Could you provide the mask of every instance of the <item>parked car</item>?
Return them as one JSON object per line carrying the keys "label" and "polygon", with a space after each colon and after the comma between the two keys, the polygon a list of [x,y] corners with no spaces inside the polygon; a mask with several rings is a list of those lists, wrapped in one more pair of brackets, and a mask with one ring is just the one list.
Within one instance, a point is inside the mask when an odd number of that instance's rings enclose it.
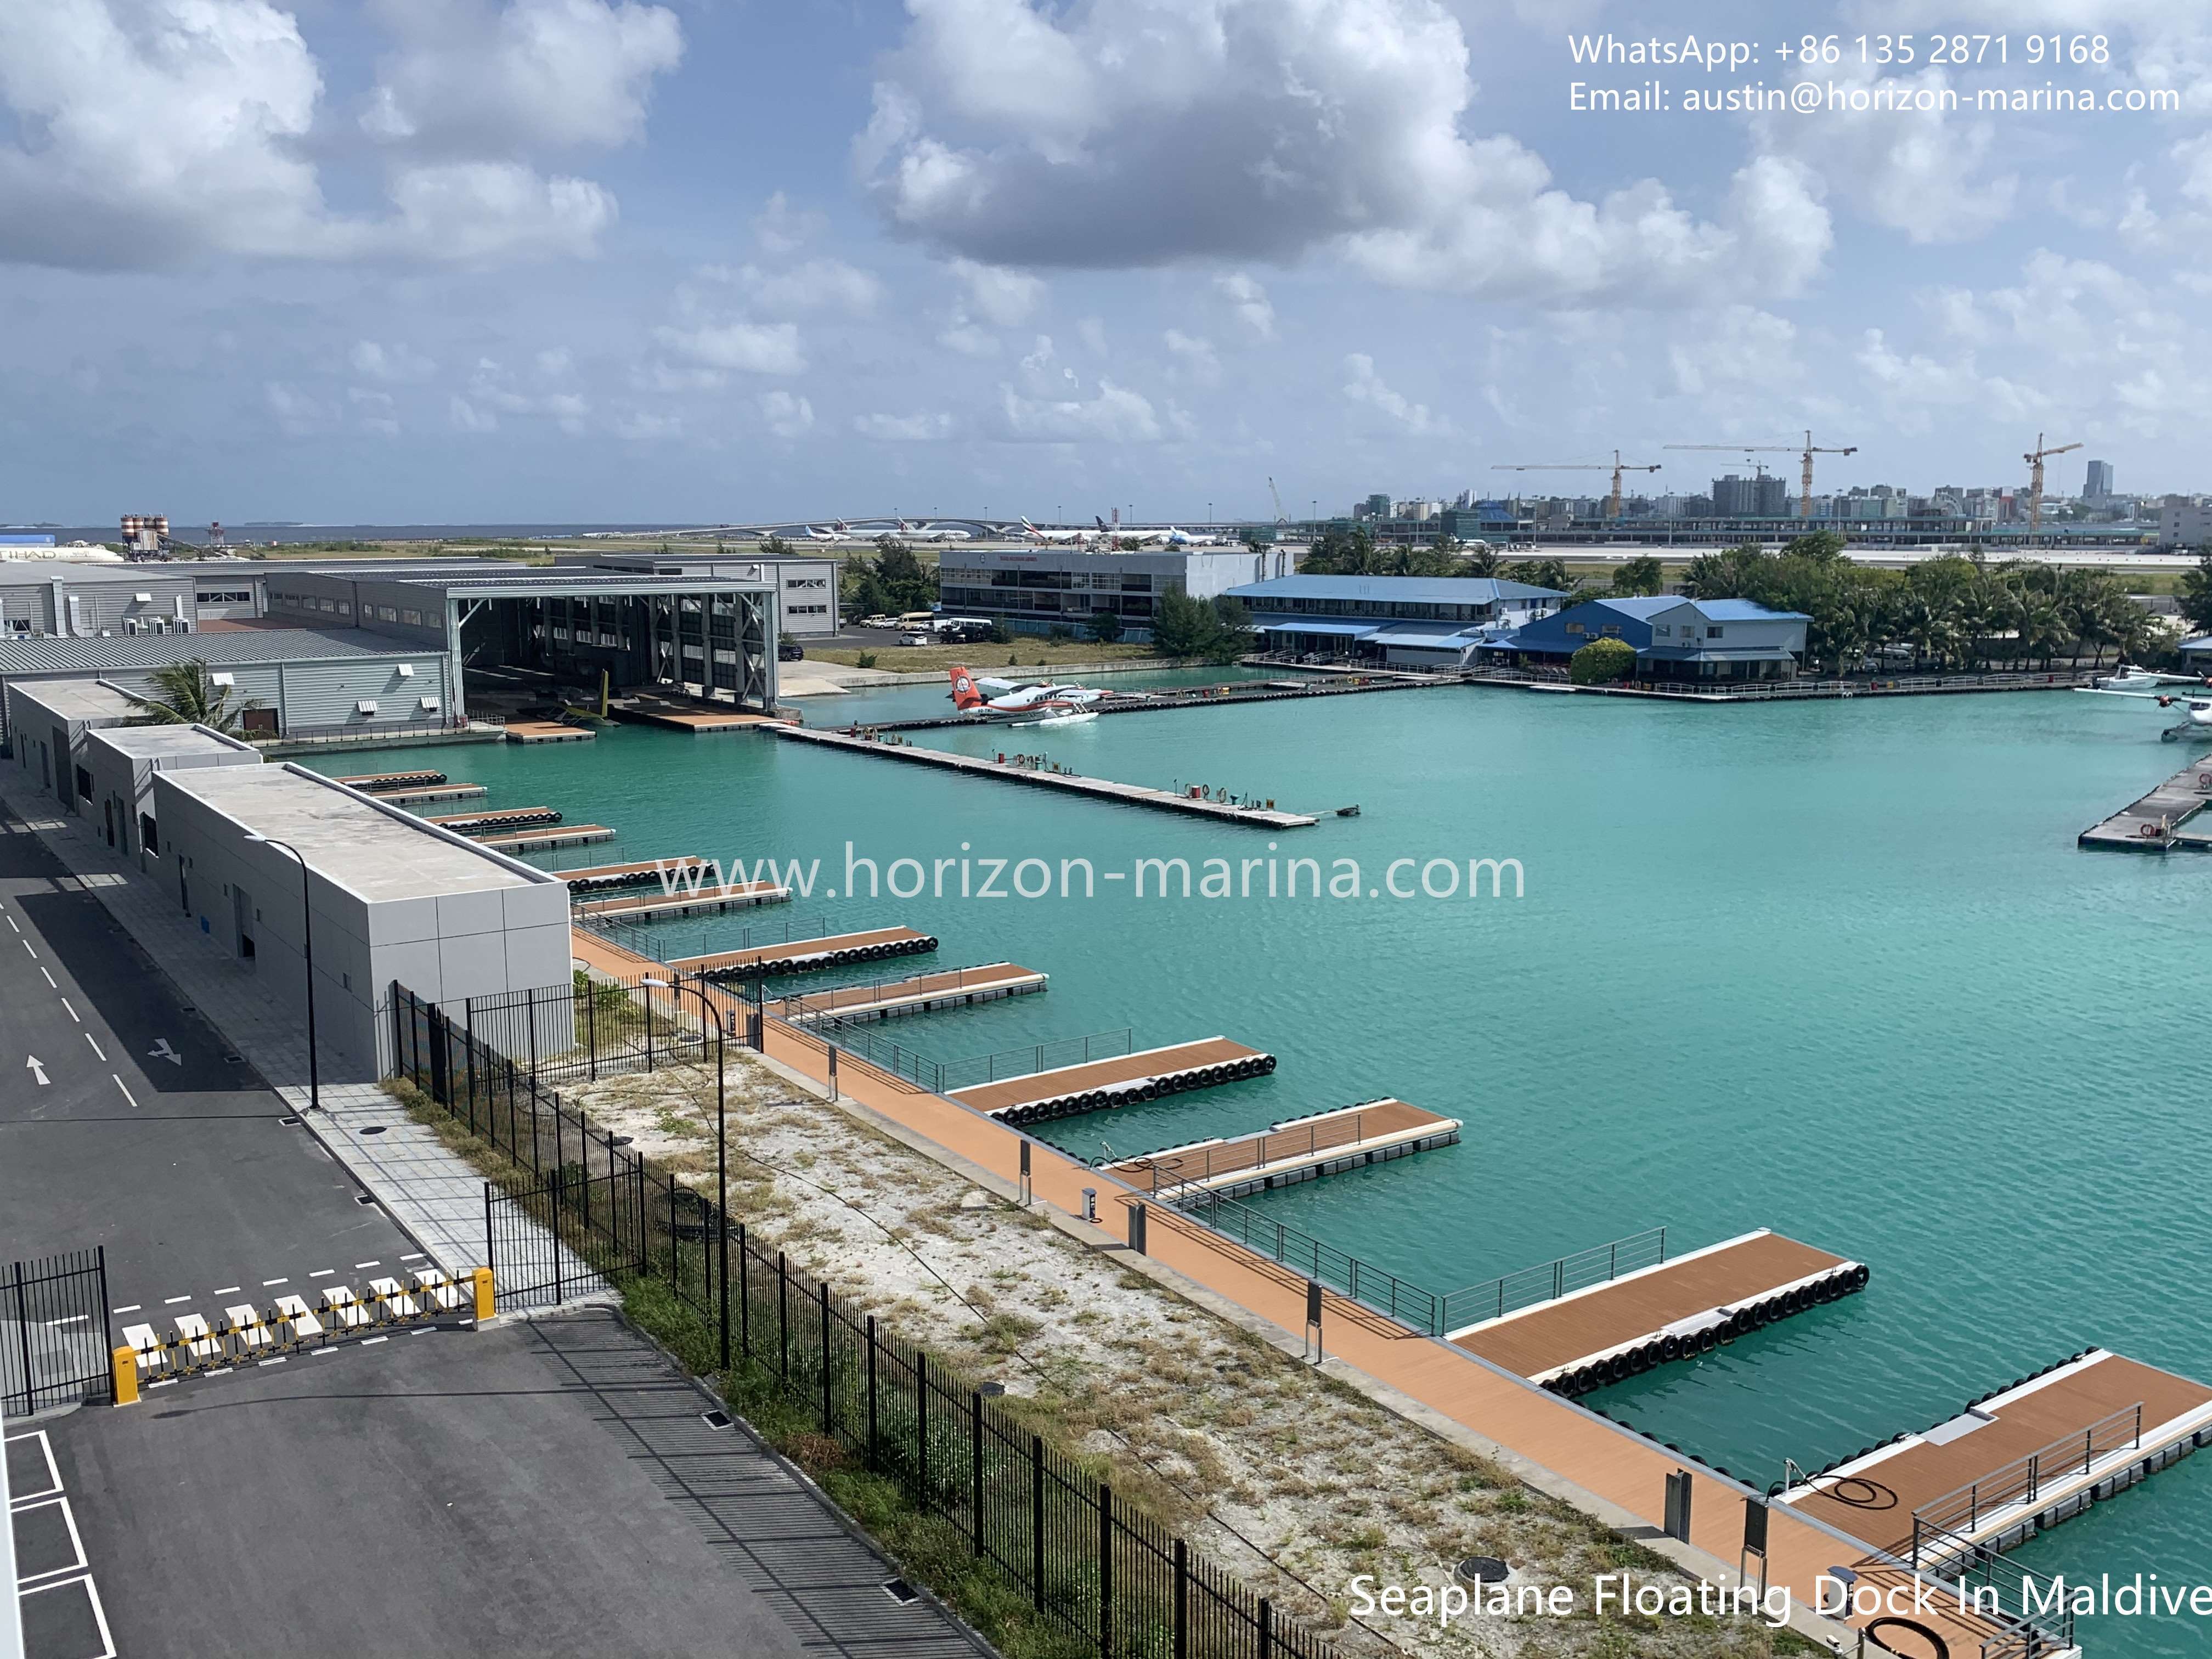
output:
{"label": "parked car", "polygon": [[803,648],[796,641],[784,639],[779,641],[777,655],[780,661],[799,661],[804,659],[805,654]]}
{"label": "parked car", "polygon": [[910,632],[901,635],[899,642],[902,646],[911,647],[925,647],[937,642],[928,635],[917,632]]}

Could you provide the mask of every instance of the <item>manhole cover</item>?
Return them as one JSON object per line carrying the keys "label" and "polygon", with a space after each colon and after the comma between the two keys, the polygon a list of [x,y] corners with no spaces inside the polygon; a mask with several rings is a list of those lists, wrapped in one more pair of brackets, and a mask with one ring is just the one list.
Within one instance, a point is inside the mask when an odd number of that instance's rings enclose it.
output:
{"label": "manhole cover", "polygon": [[379,1135],[386,1133],[386,1126],[374,1125],[362,1127],[357,1133],[363,1136]]}
{"label": "manhole cover", "polygon": [[1504,1581],[1510,1571],[1509,1565],[1503,1559],[1486,1555],[1475,1555],[1465,1559],[1458,1564],[1455,1575],[1463,1582],[1473,1583],[1492,1583]]}

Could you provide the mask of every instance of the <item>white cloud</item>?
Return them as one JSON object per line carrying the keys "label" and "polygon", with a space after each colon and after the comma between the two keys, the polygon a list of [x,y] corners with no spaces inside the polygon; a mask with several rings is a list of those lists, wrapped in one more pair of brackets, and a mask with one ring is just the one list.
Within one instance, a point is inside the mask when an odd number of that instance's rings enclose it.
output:
{"label": "white cloud", "polygon": [[1152,403],[1139,393],[1102,379],[1097,397],[1089,399],[1033,399],[1021,396],[1011,385],[1000,385],[1005,435],[1021,441],[1140,443],[1158,441],[1163,432]]}
{"label": "white cloud", "polygon": [[1586,203],[1553,187],[1545,162],[1509,137],[1468,138],[1460,130],[1474,94],[1462,27],[1436,0],[1200,0],[1176,8],[1145,0],[1108,0],[1049,12],[1027,0],[911,0],[912,27],[876,86],[874,112],[854,159],[893,229],[983,263],[1038,266],[1139,266],[1193,258],[1289,259],[1314,246],[1337,246],[1371,276],[1395,283],[1568,303],[1624,296],[1660,304],[1795,290],[1820,267],[1831,239],[1816,181],[1802,169],[1765,157],[1743,170],[1720,221],[1698,221],[1651,179]]}
{"label": "white cloud", "polygon": [[404,170],[392,182],[392,195],[398,216],[386,239],[396,247],[448,261],[471,263],[543,254],[587,255],[617,214],[613,197],[591,180],[563,177],[546,178],[517,162],[462,161]]}
{"label": "white cloud", "polygon": [[894,416],[878,411],[854,417],[854,430],[861,436],[882,441],[896,442],[930,442],[945,441],[951,435],[954,422],[949,413],[924,411],[905,416]]}
{"label": "white cloud", "polygon": [[389,393],[361,387],[349,387],[348,398],[356,410],[358,422],[364,429],[387,436],[398,435],[401,428],[396,411],[395,399]]}
{"label": "white cloud", "polygon": [[862,317],[872,314],[883,298],[883,286],[873,275],[835,258],[817,258],[773,274],[749,265],[738,274],[757,307],[775,314],[834,308]]}
{"label": "white cloud", "polygon": [[968,289],[970,307],[996,326],[1016,327],[1027,322],[1043,297],[1046,285],[1041,279],[1024,272],[960,258],[952,261],[952,270]]}
{"label": "white cloud", "polygon": [[613,429],[617,436],[627,441],[637,442],[656,441],[681,436],[684,428],[682,417],[673,414],[632,409],[622,413],[614,422]]}
{"label": "white cloud", "polygon": [[[473,415],[478,405],[501,414],[550,417],[564,432],[575,436],[584,432],[591,405],[581,392],[563,388],[530,392],[520,389],[495,360],[480,359],[470,382],[468,407]],[[538,353],[536,363],[540,383],[557,382],[566,378],[571,367],[567,351],[556,349]]]}
{"label": "white cloud", "polygon": [[684,50],[682,32],[674,13],[661,6],[573,0],[379,0],[374,9],[399,42],[384,60],[361,124],[372,138],[435,153],[478,155],[525,147],[615,146],[641,136],[653,78],[675,69]]}
{"label": "white cloud", "polygon": [[1188,375],[1200,385],[1212,385],[1220,379],[1220,366],[1218,356],[1211,342],[1202,337],[1192,337],[1171,327],[1164,332],[1164,343]]}
{"label": "white cloud", "polygon": [[1698,396],[1712,390],[1752,386],[1765,393],[1775,386],[1792,382],[1802,371],[1795,356],[1796,326],[1786,319],[1749,306],[1734,306],[1707,319],[1686,340],[1677,339],[1668,346],[1670,389],[1680,395]]}
{"label": "white cloud", "polygon": [[325,430],[336,418],[336,410],[329,404],[289,385],[273,381],[264,384],[264,399],[279,428],[288,435],[302,436]]}
{"label": "white cloud", "polygon": [[498,429],[498,421],[495,415],[479,409],[460,396],[453,395],[448,399],[448,423],[458,431],[471,434],[486,434]]}
{"label": "white cloud", "polygon": [[1077,325],[1078,336],[1094,355],[1103,357],[1109,356],[1109,350],[1103,321],[1099,317],[1091,316],[1080,319]]}
{"label": "white cloud", "polygon": [[772,434],[779,438],[793,439],[803,435],[813,427],[815,416],[811,403],[807,398],[781,389],[776,389],[760,395],[758,402],[763,418]]}
{"label": "white cloud", "polygon": [[765,374],[793,375],[804,373],[807,366],[798,327],[791,323],[766,324],[733,322],[704,325],[687,330],[665,326],[656,331],[656,337],[668,349],[708,368]]}
{"label": "white cloud", "polygon": [[762,212],[751,222],[756,238],[765,252],[780,256],[793,253],[823,230],[827,221],[819,212],[794,210],[782,191],[771,194]]}
{"label": "white cloud", "polygon": [[1378,375],[1371,356],[1352,352],[1343,361],[1349,378],[1342,390],[1351,402],[1377,410],[1412,436],[1440,437],[1454,434],[1450,421],[1434,416],[1426,405],[1413,401],[1390,388]]}
{"label": "white cloud", "polygon": [[1213,283],[1216,289],[1230,303],[1240,322],[1259,340],[1271,343],[1276,337],[1275,314],[1265,288],[1248,273],[1237,272],[1218,276]]}
{"label": "white cloud", "polygon": [[937,336],[938,343],[948,349],[970,357],[985,358],[997,356],[1000,350],[999,339],[987,330],[968,320],[964,314],[956,313],[952,324]]}
{"label": "white cloud", "polygon": [[353,370],[362,376],[386,383],[406,383],[422,381],[435,372],[434,362],[402,344],[387,347],[379,343],[364,339],[356,343],[347,356]]}

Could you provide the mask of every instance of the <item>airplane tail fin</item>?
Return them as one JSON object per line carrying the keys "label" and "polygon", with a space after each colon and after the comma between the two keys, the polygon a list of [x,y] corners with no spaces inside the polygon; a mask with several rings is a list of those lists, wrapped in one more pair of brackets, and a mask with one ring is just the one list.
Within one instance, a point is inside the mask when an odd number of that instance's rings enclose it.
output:
{"label": "airplane tail fin", "polygon": [[957,710],[963,713],[982,708],[986,702],[976,687],[972,671],[963,665],[953,665],[949,671],[952,698]]}

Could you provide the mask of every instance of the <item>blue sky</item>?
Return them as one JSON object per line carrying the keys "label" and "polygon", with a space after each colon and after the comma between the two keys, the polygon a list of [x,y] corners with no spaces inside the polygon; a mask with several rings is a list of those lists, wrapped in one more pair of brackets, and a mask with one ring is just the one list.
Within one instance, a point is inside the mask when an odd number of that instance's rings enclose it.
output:
{"label": "blue sky", "polygon": [[[1803,428],[1861,453],[1823,465],[1822,484],[2006,483],[2039,429],[2089,447],[2054,465],[2053,488],[2074,490],[2088,454],[2112,459],[2127,490],[2209,488],[2198,403],[2212,273],[2212,12],[2158,0],[1882,0],[1632,8],[1606,0],[46,0],[0,10],[0,520],[100,523],[131,509],[192,521],[698,520],[874,514],[1266,515],[1272,474],[1290,508],[1509,484],[1498,463],[1596,459],[1617,446],[1686,492],[1735,461],[1663,452],[1666,442],[1778,441]],[[2010,88],[2171,94],[2163,112],[1638,115],[1571,110],[1570,82],[1628,88],[1656,74],[1668,96],[1751,82],[1964,94]],[[1575,67],[1567,33],[1750,42],[1762,60],[1738,74]],[[1930,65],[1936,27],[2008,33],[2008,64]],[[2028,35],[2106,36],[2108,63],[2028,64]],[[1858,34],[1914,33],[1910,69],[1860,67]],[[1775,52],[1806,33],[1838,34],[1844,62],[1807,71]]]}

